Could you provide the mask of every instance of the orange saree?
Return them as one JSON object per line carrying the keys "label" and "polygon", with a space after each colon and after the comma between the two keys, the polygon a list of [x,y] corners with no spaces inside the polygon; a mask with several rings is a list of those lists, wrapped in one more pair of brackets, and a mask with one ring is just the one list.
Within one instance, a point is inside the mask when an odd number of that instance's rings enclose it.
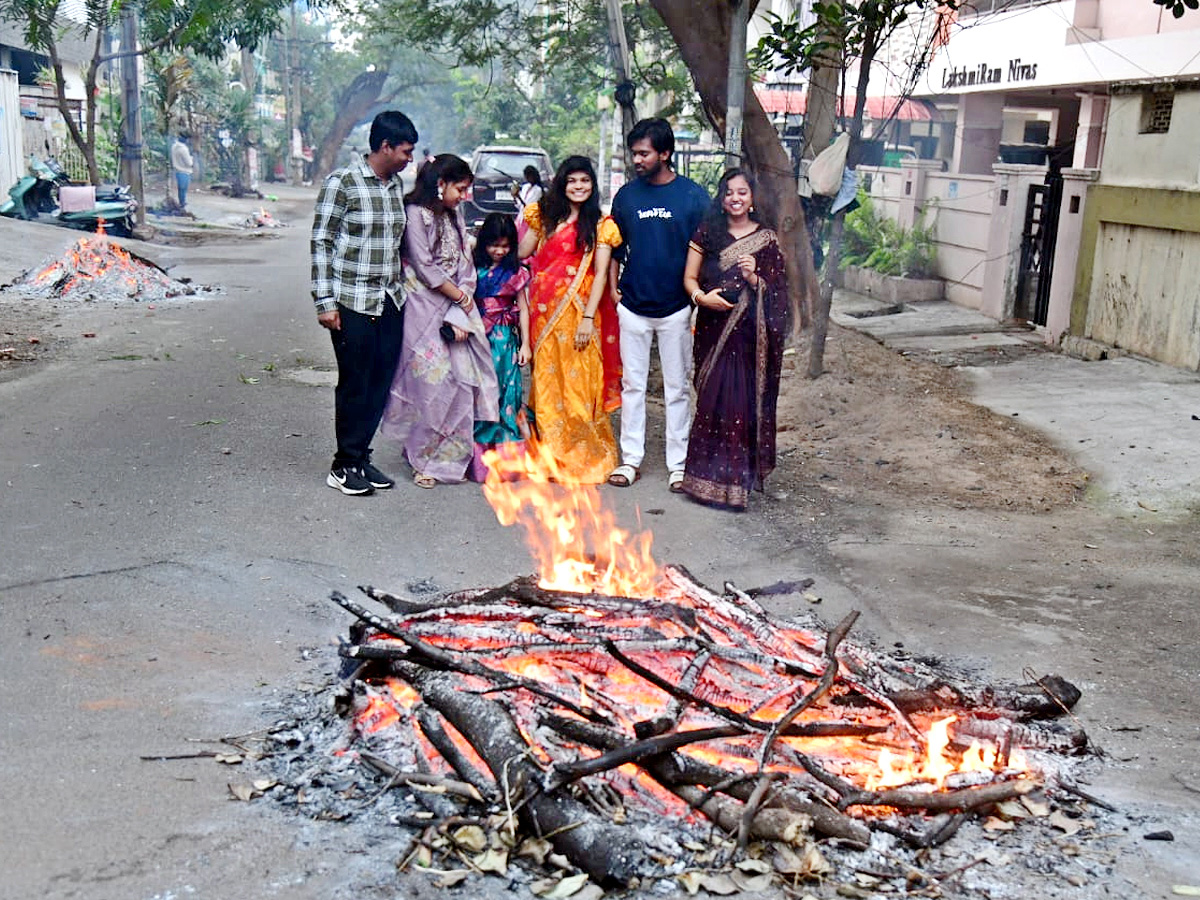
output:
{"label": "orange saree", "polygon": [[[525,208],[525,220],[539,235],[539,248],[530,261],[534,279],[529,286],[531,340],[533,356],[529,401],[537,440],[553,455],[564,477],[584,483],[603,483],[617,462],[617,447],[608,413],[620,407],[621,370],[616,307],[608,288],[595,314],[595,337],[583,351],[575,350],[574,337],[594,282],[593,251],[583,253],[576,248],[576,227],[573,223],[545,236],[536,203]],[[598,225],[596,241],[614,248],[622,241],[614,222],[606,217]]]}

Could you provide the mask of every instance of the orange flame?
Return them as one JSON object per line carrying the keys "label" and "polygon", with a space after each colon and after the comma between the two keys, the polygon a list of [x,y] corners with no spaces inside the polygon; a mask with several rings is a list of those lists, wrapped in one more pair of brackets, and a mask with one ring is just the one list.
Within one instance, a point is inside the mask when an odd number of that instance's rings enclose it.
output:
{"label": "orange flame", "polygon": [[1018,752],[1012,754],[1005,766],[996,748],[973,741],[957,763],[948,754],[950,725],[958,719],[952,715],[931,723],[926,743],[926,751],[923,759],[913,755],[901,756],[886,748],[882,749],[878,757],[878,772],[867,775],[867,790],[895,787],[916,782],[928,782],[941,790],[949,775],[968,772],[994,772],[1004,768],[1020,771],[1028,771],[1028,766],[1023,755]]}
{"label": "orange flame", "polygon": [[547,589],[646,598],[654,597],[660,569],[651,556],[652,533],[646,531],[633,535],[618,526],[613,512],[605,508],[596,485],[581,483],[562,470],[549,452],[531,440],[526,454],[487,452],[483,459],[489,470],[483,491],[502,525],[521,524],[539,568],[540,586]]}

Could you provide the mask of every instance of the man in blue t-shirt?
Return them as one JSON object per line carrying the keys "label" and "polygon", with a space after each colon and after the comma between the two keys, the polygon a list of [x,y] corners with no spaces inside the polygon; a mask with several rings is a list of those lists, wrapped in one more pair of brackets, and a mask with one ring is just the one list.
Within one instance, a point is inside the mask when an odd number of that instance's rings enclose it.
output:
{"label": "man in blue t-shirt", "polygon": [[620,279],[616,280],[622,368],[621,463],[610,475],[609,484],[626,487],[636,481],[644,456],[646,421],[646,392],[652,341],[657,335],[666,410],[666,460],[670,490],[681,491],[691,419],[688,383],[692,361],[691,304],[682,283],[689,241],[711,203],[705,188],[672,170],[674,135],[669,123],[659,117],[639,121],[626,137],[638,178],[622,187],[614,197],[611,213],[622,234],[624,259]]}

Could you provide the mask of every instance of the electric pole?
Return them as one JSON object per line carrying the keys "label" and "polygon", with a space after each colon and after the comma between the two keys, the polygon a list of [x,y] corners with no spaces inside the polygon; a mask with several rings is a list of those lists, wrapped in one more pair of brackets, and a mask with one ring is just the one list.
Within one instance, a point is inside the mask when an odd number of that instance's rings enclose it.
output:
{"label": "electric pole", "polygon": [[[626,138],[635,123],[635,86],[632,80],[632,71],[629,51],[622,11],[621,0],[605,0],[608,17],[611,56],[616,74],[616,87],[614,91],[614,98],[621,109],[621,122],[620,145],[625,148]],[[627,172],[631,167],[627,151],[625,157],[625,165]]]}
{"label": "electric pole", "polygon": [[745,90],[747,79],[746,51],[748,7],[747,0],[730,0],[731,10],[730,40],[727,85],[727,104],[725,136],[726,169],[741,166],[742,152],[743,113],[745,102]]}
{"label": "electric pole", "polygon": [[143,148],[140,109],[139,58],[137,54],[138,38],[138,25],[136,9],[132,4],[123,7],[120,15],[121,31],[120,72],[122,84],[123,127],[121,153],[121,179],[130,186],[133,195],[137,202],[136,221],[138,225],[145,225],[145,204],[143,170]]}
{"label": "electric pole", "polygon": [[285,100],[287,135],[286,148],[287,162],[292,185],[301,185],[303,173],[302,141],[297,141],[296,137],[299,133],[301,117],[301,80],[299,76],[299,48],[296,1],[292,0],[290,7],[290,24],[286,52],[286,84]]}

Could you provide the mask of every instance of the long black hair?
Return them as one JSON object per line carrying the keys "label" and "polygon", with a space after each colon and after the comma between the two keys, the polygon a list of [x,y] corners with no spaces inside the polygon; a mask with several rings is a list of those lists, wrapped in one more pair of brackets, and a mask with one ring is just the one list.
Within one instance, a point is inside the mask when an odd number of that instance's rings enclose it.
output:
{"label": "long black hair", "polygon": [[516,226],[512,217],[501,213],[490,213],[484,219],[479,229],[473,254],[474,263],[477,268],[489,268],[494,264],[487,250],[489,245],[497,243],[502,240],[508,240],[509,252],[498,264],[502,269],[515,272],[519,266],[518,253],[518,238]]}
{"label": "long black hair", "polygon": [[418,170],[414,187],[404,198],[405,203],[421,206],[436,214],[448,213],[438,193],[438,183],[449,184],[465,181],[469,182],[473,181],[473,175],[469,165],[457,155],[447,153],[438,155],[431,161],[422,165]]}
{"label": "long black hair", "polygon": [[757,181],[752,172],[744,168],[737,167],[727,170],[720,179],[716,191],[716,195],[704,217],[705,229],[710,241],[720,235],[724,235],[727,230],[727,217],[723,207],[723,200],[730,181],[739,176],[746,180],[751,190],[751,208],[748,212],[748,216],[752,221],[762,224],[754,199],[757,193]]}
{"label": "long black hair", "polygon": [[589,197],[580,207],[577,222],[576,248],[583,252],[589,252],[593,247],[597,230],[602,214],[599,201],[597,177],[591,161],[585,156],[570,156],[560,164],[549,187],[538,201],[544,234],[548,236],[571,215],[571,205],[565,193],[568,176],[581,172],[591,179],[593,189]]}

